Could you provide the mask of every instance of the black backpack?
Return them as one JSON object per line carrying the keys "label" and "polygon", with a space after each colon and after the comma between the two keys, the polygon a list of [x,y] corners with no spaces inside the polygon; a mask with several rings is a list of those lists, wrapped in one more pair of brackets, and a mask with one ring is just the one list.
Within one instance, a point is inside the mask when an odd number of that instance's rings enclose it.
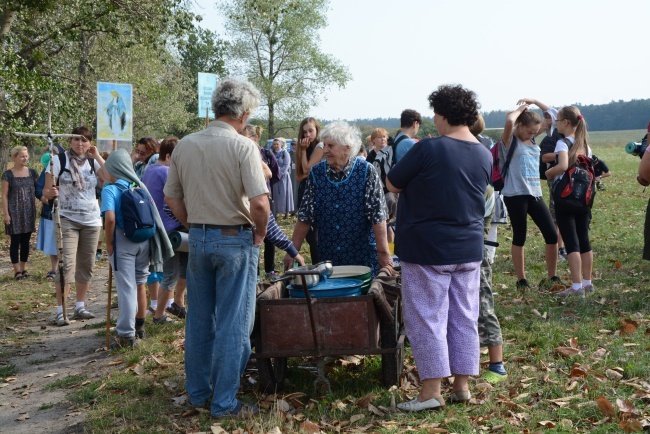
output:
{"label": "black backpack", "polygon": [[593,207],[594,198],[596,193],[595,184],[595,176],[593,166],[593,161],[585,155],[578,155],[575,163],[568,168],[561,179],[555,183],[553,190],[553,197],[556,204],[561,204],[565,207],[578,211]]}

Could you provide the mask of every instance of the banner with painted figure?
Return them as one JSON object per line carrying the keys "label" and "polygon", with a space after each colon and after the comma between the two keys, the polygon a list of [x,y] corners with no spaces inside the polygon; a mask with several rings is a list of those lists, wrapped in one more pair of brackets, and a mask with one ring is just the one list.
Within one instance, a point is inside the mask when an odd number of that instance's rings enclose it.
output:
{"label": "banner with painted figure", "polygon": [[97,140],[115,140],[132,142],[133,120],[133,107],[132,88],[131,84],[97,82]]}
{"label": "banner with painted figure", "polygon": [[200,73],[198,75],[198,116],[205,118],[206,114],[206,109],[208,109],[209,114],[207,115],[211,118],[214,118],[214,113],[211,106],[211,98],[217,84],[217,75],[210,73]]}

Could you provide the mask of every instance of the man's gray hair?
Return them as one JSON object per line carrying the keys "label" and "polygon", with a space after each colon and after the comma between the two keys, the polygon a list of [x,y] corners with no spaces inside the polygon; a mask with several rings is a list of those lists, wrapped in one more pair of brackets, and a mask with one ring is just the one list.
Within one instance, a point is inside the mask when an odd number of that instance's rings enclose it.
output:
{"label": "man's gray hair", "polygon": [[220,82],[212,95],[211,104],[216,118],[223,116],[228,116],[237,120],[241,119],[246,111],[252,111],[260,105],[260,93],[251,83],[233,78],[227,78]]}
{"label": "man's gray hair", "polygon": [[349,161],[352,161],[357,155],[362,145],[361,138],[361,131],[356,127],[351,125],[344,121],[335,121],[328,124],[321,130],[320,135],[321,141],[327,140],[331,140],[343,146],[350,148]]}

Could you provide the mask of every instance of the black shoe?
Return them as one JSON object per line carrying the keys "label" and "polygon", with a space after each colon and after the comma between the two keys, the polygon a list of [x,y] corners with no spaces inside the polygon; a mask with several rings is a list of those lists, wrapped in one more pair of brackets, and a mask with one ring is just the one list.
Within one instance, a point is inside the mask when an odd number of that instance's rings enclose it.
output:
{"label": "black shoe", "polygon": [[135,337],[125,337],[119,336],[114,343],[110,345],[110,349],[131,348],[138,345]]}
{"label": "black shoe", "polygon": [[185,306],[180,306],[174,302],[173,302],[170,307],[166,307],[166,312],[167,312],[181,319],[185,319],[187,311]]}
{"label": "black shoe", "polygon": [[517,280],[516,287],[518,289],[525,290],[530,289],[529,283],[528,282],[525,278],[518,281]]}
{"label": "black shoe", "polygon": [[146,338],[146,334],[144,328],[144,326],[139,326],[141,327],[136,327],[135,332],[135,338],[140,339],[142,340]]}
{"label": "black shoe", "polygon": [[561,279],[557,276],[553,276],[548,280],[554,285],[564,285],[564,284]]}

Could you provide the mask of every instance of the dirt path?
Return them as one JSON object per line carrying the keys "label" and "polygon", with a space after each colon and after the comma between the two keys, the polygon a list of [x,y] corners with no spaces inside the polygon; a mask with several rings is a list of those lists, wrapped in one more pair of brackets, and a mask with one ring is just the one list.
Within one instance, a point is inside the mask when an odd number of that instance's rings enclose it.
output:
{"label": "dirt path", "polygon": [[[51,385],[61,385],[68,376],[82,376],[87,381],[92,381],[106,375],[110,368],[106,365],[117,357],[104,350],[105,338],[97,335],[99,329],[91,326],[106,320],[106,286],[108,275],[108,262],[104,259],[97,263],[95,276],[91,284],[86,305],[97,317],[91,320],[73,321],[70,326],[60,327],[54,326],[54,309],[50,307],[37,311],[37,318],[4,330],[0,339],[1,347],[9,356],[7,361],[16,366],[15,380],[0,384],[0,432],[15,433],[84,433],[84,416],[88,404],[79,406],[69,401],[68,397],[74,392],[75,388],[55,387]],[[70,319],[74,305],[74,294],[68,300],[68,310]],[[112,318],[116,317],[118,311],[112,310]]]}

